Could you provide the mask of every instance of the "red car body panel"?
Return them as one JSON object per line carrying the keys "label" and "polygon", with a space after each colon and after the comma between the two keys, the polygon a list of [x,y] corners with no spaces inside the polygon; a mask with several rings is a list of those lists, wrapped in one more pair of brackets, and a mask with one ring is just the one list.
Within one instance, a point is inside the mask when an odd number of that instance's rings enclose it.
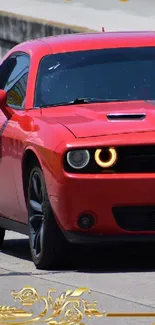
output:
{"label": "red car body panel", "polygon": [[[47,123],[51,123],[51,120],[54,118],[61,124],[67,127],[74,135],[77,138],[97,137],[105,135],[111,135],[120,134],[120,137],[123,134],[130,133],[141,132],[155,131],[155,105],[148,103],[150,102],[133,101],[135,102],[111,103],[102,103],[85,105],[81,105],[69,106],[68,108],[60,107],[59,110],[56,108],[47,109],[49,110],[44,109],[42,114],[44,119]],[[112,114],[116,113],[121,114],[133,114],[145,113],[146,117],[144,121],[138,120],[133,121],[129,120],[121,122],[121,120],[115,121],[111,121],[107,119],[107,114]]]}
{"label": "red car body panel", "polygon": [[[125,231],[118,226],[113,216],[112,206],[154,205],[155,173],[113,174],[73,174],[65,172],[63,168],[63,159],[65,151],[70,148],[113,146],[155,144],[155,105],[148,102],[141,101],[117,103],[104,103],[55,107],[40,109],[33,109],[34,101],[34,94],[38,67],[42,57],[50,54],[93,49],[147,46],[155,46],[155,32],[150,32],[138,33],[104,33],[58,36],[24,43],[17,46],[8,53],[4,60],[12,53],[21,51],[29,54],[31,61],[25,107],[25,111],[17,111],[7,125],[2,134],[2,144],[3,148],[0,167],[0,177],[2,185],[0,199],[0,215],[27,225],[28,218],[23,186],[22,169],[23,158],[28,149],[33,151],[40,163],[44,176],[51,205],[58,223],[62,230],[77,232],[85,232],[78,227],[77,221],[80,214],[86,212],[93,213],[95,220],[94,226],[86,232],[91,234],[118,235],[155,234],[155,231]],[[142,121],[107,121],[107,113],[123,113],[147,113],[146,119]],[[0,128],[7,118],[0,111]]]}

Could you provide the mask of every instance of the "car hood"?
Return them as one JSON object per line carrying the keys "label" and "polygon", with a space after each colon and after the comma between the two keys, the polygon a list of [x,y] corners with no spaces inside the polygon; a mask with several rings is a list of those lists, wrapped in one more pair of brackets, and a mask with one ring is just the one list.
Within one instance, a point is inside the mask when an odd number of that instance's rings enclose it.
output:
{"label": "car hood", "polygon": [[52,117],[59,123],[67,128],[76,138],[92,137],[115,134],[127,133],[144,132],[155,131],[155,102],[131,101],[130,102],[104,103],[76,105],[67,106],[51,108],[42,110],[44,118],[50,119]]}

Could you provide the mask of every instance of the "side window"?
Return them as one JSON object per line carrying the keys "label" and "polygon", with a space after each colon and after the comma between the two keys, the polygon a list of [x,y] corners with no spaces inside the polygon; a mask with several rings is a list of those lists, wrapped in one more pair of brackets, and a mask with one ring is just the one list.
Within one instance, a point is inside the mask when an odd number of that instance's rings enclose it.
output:
{"label": "side window", "polygon": [[[8,97],[7,104],[15,108],[15,109],[19,109],[24,108],[26,93],[27,82],[29,69],[30,61],[29,57],[25,54],[20,54],[18,55],[17,55],[12,58],[8,59],[8,65],[7,64],[7,59],[6,62],[6,66],[8,66],[9,66],[7,78],[6,78],[2,88],[7,91]],[[9,65],[9,60],[12,60],[12,63]],[[5,72],[5,67],[4,70]]]}

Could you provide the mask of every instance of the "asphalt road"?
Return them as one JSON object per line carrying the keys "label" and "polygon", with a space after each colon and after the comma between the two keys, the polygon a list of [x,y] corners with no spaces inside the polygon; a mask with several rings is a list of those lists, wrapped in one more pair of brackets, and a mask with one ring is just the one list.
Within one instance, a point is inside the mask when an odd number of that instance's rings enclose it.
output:
{"label": "asphalt road", "polygon": [[[62,270],[44,271],[36,270],[31,260],[29,249],[28,241],[27,237],[11,232],[7,232],[5,242],[0,255],[0,305],[5,305],[14,306],[15,304],[11,295],[12,290],[17,291],[27,285],[33,286],[39,293],[45,295],[50,288],[55,288],[56,292],[55,297],[68,289],[74,289],[77,287],[87,287],[91,289],[91,294],[84,294],[82,298],[87,299],[91,302],[97,299],[98,303],[98,307],[100,311],[106,310],[108,312],[155,312],[155,296],[154,292],[155,286],[155,272],[154,247],[147,246],[135,247],[109,247],[99,250],[95,249],[87,250],[80,249],[75,252],[71,258],[71,262]],[[125,318],[120,319],[104,318],[102,317],[97,319],[85,320],[85,324],[92,325],[95,321],[95,325],[108,324],[112,325],[135,324],[147,324],[151,325],[155,319],[143,318]]]}

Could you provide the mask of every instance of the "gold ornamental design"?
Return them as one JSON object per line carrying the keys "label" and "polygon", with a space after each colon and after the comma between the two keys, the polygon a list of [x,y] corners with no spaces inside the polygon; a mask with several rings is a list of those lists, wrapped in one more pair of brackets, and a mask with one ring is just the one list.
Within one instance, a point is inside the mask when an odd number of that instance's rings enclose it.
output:
{"label": "gold ornamental design", "polygon": [[[105,311],[99,311],[97,307],[97,300],[91,303],[85,300],[81,296],[86,292],[90,294],[91,292],[89,288],[77,288],[74,290],[70,290],[70,289],[63,293],[55,299],[56,290],[52,288],[48,291],[47,296],[39,295],[35,288],[27,286],[17,292],[12,291],[11,293],[13,297],[15,302],[18,301],[22,307],[21,309],[15,307],[5,306],[0,306],[0,325],[26,325],[30,324],[63,325],[85,325],[84,318],[89,319],[93,318],[93,319],[101,317],[110,317],[114,318],[123,317],[155,317],[155,313],[109,313]],[[39,306],[40,313],[36,314],[32,309],[35,305]]]}
{"label": "gold ornamental design", "polygon": [[[90,290],[87,288],[78,288],[74,290],[68,290],[64,293],[54,300],[54,296],[57,291],[53,288],[48,291],[47,296],[40,296],[36,290],[37,289],[27,286],[22,289],[16,293],[13,290],[11,293],[15,301],[19,300],[20,304],[25,308],[19,309],[15,307],[4,306],[0,306],[0,325],[6,325],[10,324],[15,325],[39,324],[56,325],[83,325],[82,320],[85,315],[87,318],[96,317],[101,317],[105,314],[98,311],[96,307],[98,302],[89,303],[80,296],[86,292],[90,293]],[[35,314],[32,310],[32,307],[39,304],[40,309],[40,313],[35,316]],[[26,310],[31,308],[31,311]]]}

